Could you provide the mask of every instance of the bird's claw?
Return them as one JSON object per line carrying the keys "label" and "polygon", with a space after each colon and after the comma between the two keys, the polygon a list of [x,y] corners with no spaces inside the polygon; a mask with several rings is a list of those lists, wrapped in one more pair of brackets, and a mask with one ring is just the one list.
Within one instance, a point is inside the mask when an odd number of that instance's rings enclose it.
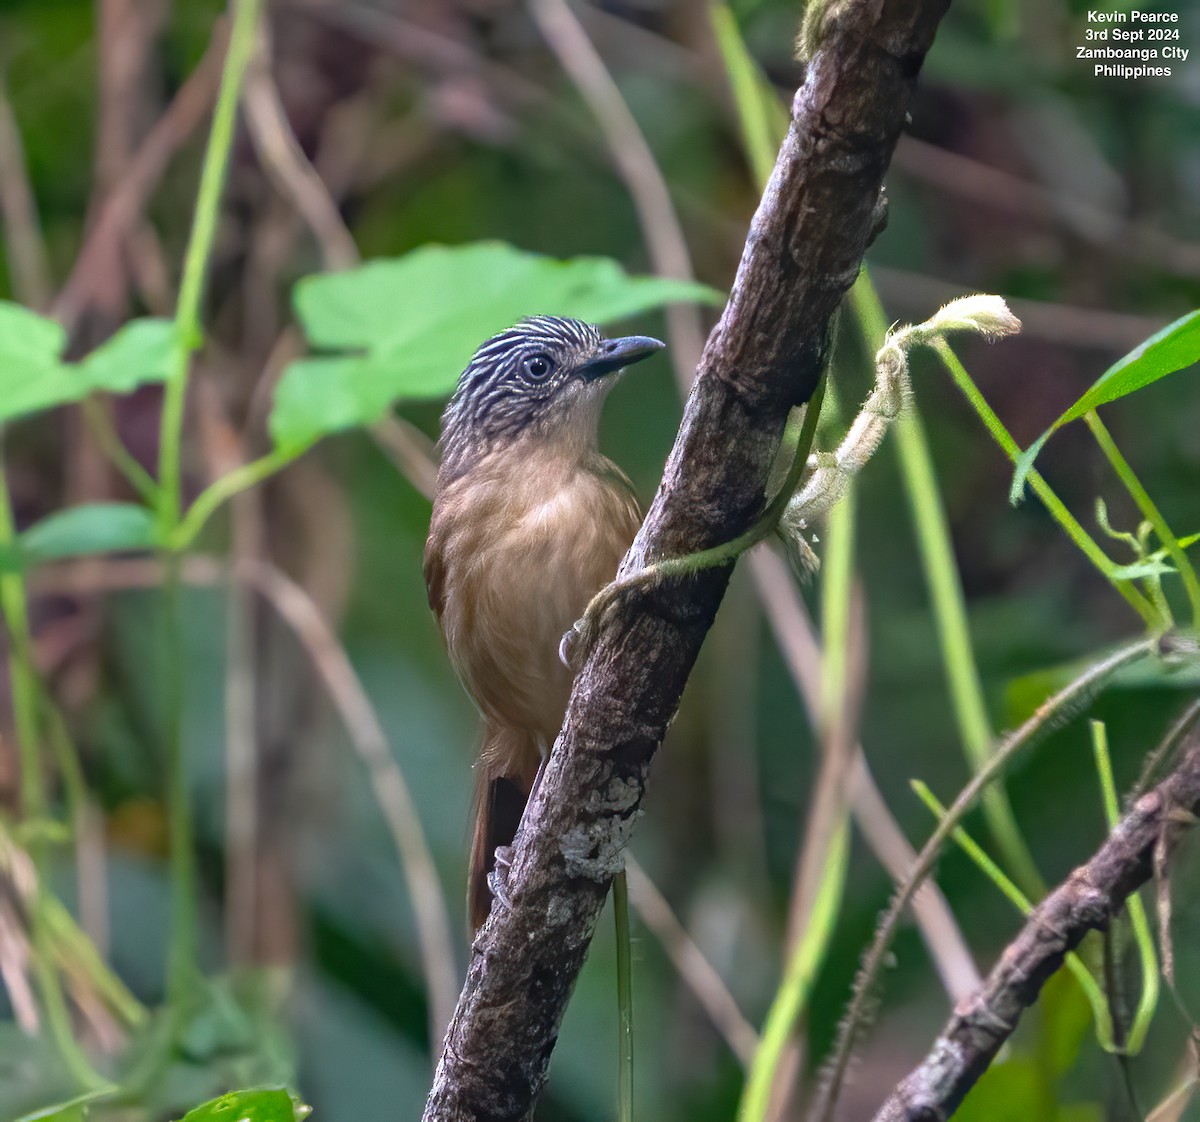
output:
{"label": "bird's claw", "polygon": [[496,847],[494,854],[494,866],[487,876],[487,884],[494,900],[506,909],[511,907],[508,889],[508,876],[513,857],[513,847],[508,845]]}
{"label": "bird's claw", "polygon": [[585,620],[578,620],[562,635],[558,649],[558,656],[561,663],[569,670],[577,670],[577,655],[580,648],[580,642]]}

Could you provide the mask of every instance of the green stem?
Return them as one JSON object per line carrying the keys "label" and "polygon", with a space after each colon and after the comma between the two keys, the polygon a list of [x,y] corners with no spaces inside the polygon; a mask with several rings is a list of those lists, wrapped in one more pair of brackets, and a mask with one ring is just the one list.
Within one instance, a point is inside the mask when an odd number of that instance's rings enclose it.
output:
{"label": "green stem", "polygon": [[302,455],[312,445],[306,444],[300,447],[278,448],[260,458],[244,464],[222,476],[207,487],[194,501],[168,540],[168,547],[174,552],[184,552],[190,547],[211,516],[223,504],[233,497],[265,480]]}
{"label": "green stem", "polygon": [[121,440],[103,403],[94,397],[87,397],[82,403],[82,411],[86,422],[101,450],[119,471],[147,505],[156,508],[159,501],[159,489],[154,479],[129,451]]}
{"label": "green stem", "polygon": [[618,1016],[618,1122],[633,1122],[633,1086],[634,1064],[632,964],[628,887],[626,874],[623,868],[615,877],[612,885],[616,942]]}
{"label": "green stem", "polygon": [[78,840],[88,812],[88,791],[80,759],[63,717],[45,685],[39,682],[39,699],[41,712],[48,738],[61,778],[68,816],[73,824],[74,837]]}
{"label": "green stem", "polygon": [[[19,572],[0,573],[0,602],[10,641],[9,672],[20,769],[21,812],[25,822],[40,825],[48,815],[40,758],[39,685],[34,659],[24,580]],[[74,1037],[69,1010],[54,960],[51,933],[45,920],[49,896],[44,886],[45,843],[42,829],[34,829],[28,849],[36,880],[30,907],[31,942],[34,972],[50,1032],[66,1068],[80,1085],[91,1090],[110,1085],[93,1067]],[[0,550],[15,546],[16,535],[6,476],[0,463]]]}
{"label": "green stem", "polygon": [[[1142,991],[1123,1052],[1130,1055],[1140,1053],[1156,1009],[1160,993],[1160,974],[1154,943],[1143,904],[1135,891],[1126,898],[1126,905],[1139,955],[1142,977]],[[1108,747],[1106,727],[1102,721],[1091,720],[1090,728],[1097,771],[1100,781],[1106,818],[1110,831],[1117,828],[1120,818],[1119,804]]]}
{"label": "green stem", "polygon": [[721,54],[738,118],[747,157],[759,188],[764,190],[774,168],[776,155],[788,127],[789,119],[776,91],[765,77],[747,48],[738,28],[736,18],[725,3],[712,3],[709,10],[711,25]]}
{"label": "green stem", "polygon": [[761,1122],[767,1118],[776,1071],[797,1023],[811,996],[818,969],[831,942],[845,884],[849,850],[849,831],[847,819],[842,819],[830,841],[828,856],[817,891],[809,925],[797,943],[788,963],[784,977],[768,1012],[759,1046],[755,1053],[738,1113],[739,1122]]}
{"label": "green stem", "polygon": [[[26,821],[39,821],[46,816],[46,800],[39,749],[40,735],[38,719],[38,687],[32,645],[24,580],[20,572],[0,572],[0,610],[4,615],[11,644],[9,669],[20,770],[20,795],[22,815]],[[15,551],[16,535],[5,472],[0,464],[0,549]],[[40,871],[40,844],[32,854]]]}
{"label": "green stem", "polygon": [[192,825],[183,742],[184,720],[183,642],[181,588],[181,558],[179,554],[167,554],[164,559],[163,610],[163,656],[166,727],[165,725],[169,861],[171,876],[171,928],[167,968],[167,996],[174,1013],[181,1017],[190,1004],[199,974],[197,955],[196,867],[192,841]]}
{"label": "green stem", "polygon": [[844,786],[845,771],[852,745],[846,733],[851,612],[854,564],[854,486],[849,487],[842,501],[829,511],[821,591],[822,645],[820,687],[820,719],[823,754],[822,775],[817,784],[812,815],[831,814],[825,859],[821,867],[811,913],[792,950],[784,977],[767,1015],[759,1045],[754,1055],[738,1113],[739,1122],[763,1122],[768,1117],[781,1063],[811,996],[817,975],[832,939],[846,881],[850,833]]}
{"label": "green stem", "polygon": [[[1027,480],[1053,518],[1088,559],[1142,618],[1150,629],[1157,631],[1166,625],[1151,603],[1128,581],[1114,576],[1116,565],[1104,552],[1069,511],[1037,471],[1031,470]],[[1015,463],[1021,450],[983,396],[948,344],[943,340],[936,340],[931,344],[958,387],[1006,456]]]}
{"label": "green stem", "polygon": [[821,734],[825,752],[844,748],[844,727],[847,721],[846,699],[853,692],[848,679],[854,567],[856,495],[852,484],[846,491],[841,501],[828,511],[824,567],[820,598],[822,643],[821,652],[820,705]]}
{"label": "green stem", "polygon": [[218,221],[220,200],[234,134],[238,97],[247,64],[252,54],[260,0],[231,0],[235,15],[202,170],[193,222],[185,257],[175,316],[176,346],[172,370],[166,383],[161,422],[159,476],[159,511],[164,538],[175,529],[181,514],[181,446],[184,408],[191,356],[202,344],[200,309]]}
{"label": "green stem", "polygon": [[[895,424],[896,446],[914,525],[959,736],[972,770],[978,772],[990,754],[995,742],[970,633],[965,601],[950,533],[922,420],[915,402],[911,402]],[[1040,897],[1046,890],[1001,783],[984,791],[982,805],[992,833],[1021,884],[1030,895]],[[882,344],[888,328],[882,307],[865,267],[850,295],[865,344],[872,353]]]}
{"label": "green stem", "polygon": [[[232,0],[233,23],[202,169],[194,216],[186,252],[175,315],[176,350],[165,390],[161,420],[158,503],[160,540],[173,544],[179,531],[182,506],[181,452],[184,411],[191,356],[202,344],[201,305],[218,222],[221,195],[234,136],[239,90],[253,49],[261,0]],[[165,732],[172,910],[172,924],[167,983],[168,999],[176,1016],[182,1016],[198,978],[194,857],[183,748],[183,667],[179,554],[167,553],[163,606],[167,697]],[[203,522],[203,512],[193,520],[196,533]]]}
{"label": "green stem", "polygon": [[84,973],[95,990],[130,1028],[145,1024],[149,1012],[101,957],[94,943],[81,928],[61,901],[51,896],[46,896],[44,917],[52,942],[61,958],[71,960]]}
{"label": "green stem", "polygon": [[1150,523],[1163,546],[1167,549],[1182,579],[1189,601],[1194,627],[1200,628],[1200,581],[1192,564],[1165,519],[1116,445],[1109,431],[1093,409],[1084,414],[1084,420],[1106,457],[1145,519]]}
{"label": "green stem", "polygon": [[768,537],[774,530],[787,504],[794,494],[805,469],[814,441],[828,378],[823,373],[811,398],[807,404],[795,452],[785,480],[754,525],[737,537],[709,548],[677,558],[668,558],[654,563],[639,572],[668,576],[684,576],[734,561],[749,548]]}

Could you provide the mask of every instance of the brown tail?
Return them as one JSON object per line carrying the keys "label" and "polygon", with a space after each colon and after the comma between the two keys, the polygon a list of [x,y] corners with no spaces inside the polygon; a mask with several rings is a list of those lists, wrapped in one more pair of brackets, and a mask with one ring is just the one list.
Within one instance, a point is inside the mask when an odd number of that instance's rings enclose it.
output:
{"label": "brown tail", "polygon": [[489,726],[484,739],[483,751],[477,765],[473,812],[473,827],[467,897],[468,917],[472,934],[482,926],[491,908],[492,898],[487,879],[495,864],[495,849],[512,843],[519,825],[540,759],[536,743],[528,734]]}

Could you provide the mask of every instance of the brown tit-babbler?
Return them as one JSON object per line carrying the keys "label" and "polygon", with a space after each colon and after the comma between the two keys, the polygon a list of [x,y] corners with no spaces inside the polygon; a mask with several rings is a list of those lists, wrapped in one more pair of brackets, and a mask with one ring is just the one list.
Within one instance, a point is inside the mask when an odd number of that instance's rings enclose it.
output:
{"label": "brown tit-babbler", "polygon": [[641,521],[638,502],[627,475],[598,451],[598,421],[605,398],[622,370],[663,348],[661,341],[641,336],[606,340],[596,326],[572,319],[536,315],[481,344],[463,373],[442,417],[439,470],[423,564],[430,604],[439,622],[455,670],[483,715],[485,727],[476,776],[468,909],[473,931],[485,921],[492,900],[487,880],[498,848],[511,844],[540,768],[561,727],[573,676],[559,656],[560,640],[584,611],[592,596],[611,580]]}

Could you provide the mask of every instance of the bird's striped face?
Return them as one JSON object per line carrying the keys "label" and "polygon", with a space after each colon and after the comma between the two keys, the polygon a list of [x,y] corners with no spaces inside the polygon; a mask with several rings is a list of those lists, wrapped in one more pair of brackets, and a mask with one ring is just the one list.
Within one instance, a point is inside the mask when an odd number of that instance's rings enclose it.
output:
{"label": "bird's striped face", "polygon": [[604,396],[615,380],[609,376],[663,348],[663,343],[643,336],[606,340],[596,326],[573,319],[537,315],[524,320],[481,344],[462,375],[442,418],[442,461],[469,463],[476,456],[534,430],[552,438],[558,430],[566,431],[590,424],[593,432]]}

